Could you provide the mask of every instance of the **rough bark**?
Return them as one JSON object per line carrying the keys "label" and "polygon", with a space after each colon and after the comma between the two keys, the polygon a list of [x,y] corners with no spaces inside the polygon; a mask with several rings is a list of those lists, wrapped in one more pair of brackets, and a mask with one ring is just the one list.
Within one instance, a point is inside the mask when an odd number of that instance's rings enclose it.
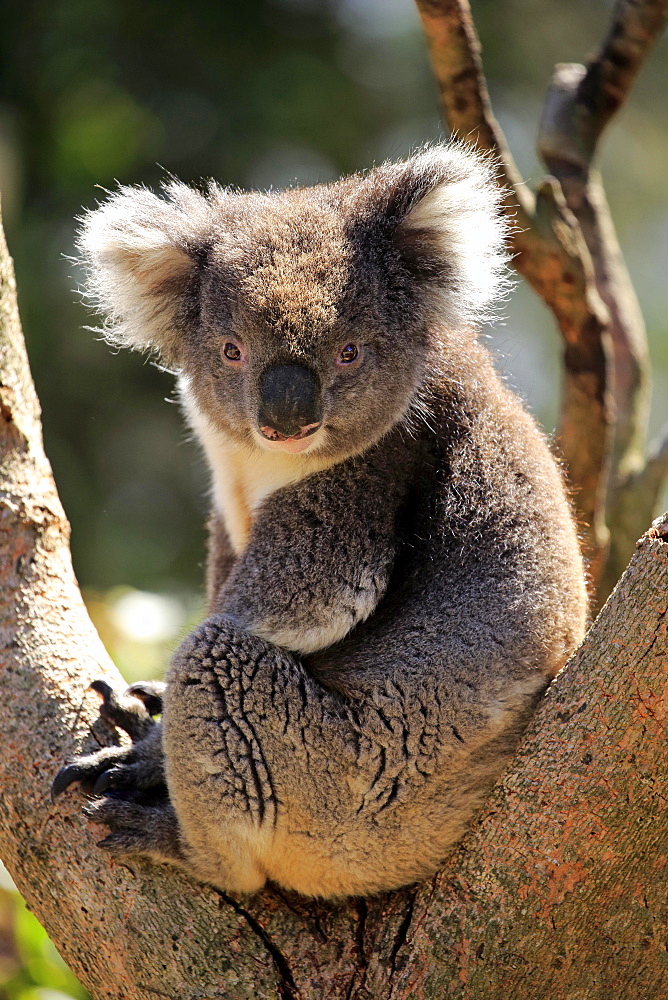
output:
{"label": "rough bark", "polygon": [[0,498],[2,514],[0,557],[0,788],[0,854],[28,902],[93,997],[129,1000],[219,998],[372,1000],[378,998],[569,998],[660,996],[668,994],[668,966],[664,943],[668,857],[663,809],[667,795],[665,726],[668,719],[668,517],[642,539],[632,563],[577,656],[553,684],[516,759],[478,822],[434,882],[372,899],[329,904],[271,891],[239,901],[158,866],[113,863],[95,845],[96,831],[84,822],[78,793],[52,804],[47,794],[56,769],[67,756],[111,735],[98,727],[90,734],[97,707],[87,685],[97,677],[121,684],[86,615],[70,564],[67,526],[42,448],[38,407],[22,345],[10,259],[0,242]]}

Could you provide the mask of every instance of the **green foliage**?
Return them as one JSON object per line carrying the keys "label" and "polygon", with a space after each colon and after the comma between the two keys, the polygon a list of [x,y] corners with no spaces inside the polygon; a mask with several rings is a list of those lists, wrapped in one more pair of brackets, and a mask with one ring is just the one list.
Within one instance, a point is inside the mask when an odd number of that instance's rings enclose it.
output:
{"label": "green foliage", "polygon": [[27,910],[18,893],[5,888],[0,888],[0,1000],[89,1000],[89,995],[63,962],[46,933],[34,916]]}

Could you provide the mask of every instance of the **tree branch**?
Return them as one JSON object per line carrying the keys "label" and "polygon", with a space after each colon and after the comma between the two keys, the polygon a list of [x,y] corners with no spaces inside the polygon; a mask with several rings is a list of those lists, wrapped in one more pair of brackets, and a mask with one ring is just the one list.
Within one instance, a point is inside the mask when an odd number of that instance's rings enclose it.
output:
{"label": "tree branch", "polygon": [[607,454],[611,421],[607,391],[607,311],[597,292],[592,263],[583,237],[558,185],[548,179],[540,186],[535,199],[519,174],[501,130],[492,113],[480,56],[480,45],[472,18],[468,0],[416,0],[438,84],[445,117],[451,130],[480,148],[493,151],[500,160],[500,182],[508,189],[504,206],[517,225],[512,235],[513,264],[553,312],[563,338],[565,366],[559,444],[565,458],[583,528],[593,578],[597,577],[607,551],[608,535],[602,514]]}
{"label": "tree branch", "polygon": [[[605,505],[605,517],[612,543],[600,578],[599,603],[607,597],[627,562],[640,529],[645,529],[653,513],[636,494],[636,475],[644,463],[650,392],[650,364],[643,318],[618,242],[599,175],[591,167],[601,133],[625,99],[653,42],[665,25],[668,9],[667,0],[619,0],[607,35],[601,47],[585,67],[573,63],[557,66],[546,98],[538,141],[538,149],[547,167],[559,181],[569,207],[578,222],[592,259],[597,290],[608,311],[611,343],[609,380],[613,396],[615,426],[609,461],[609,481]],[[628,516],[639,502],[641,519]]]}
{"label": "tree branch", "polygon": [[[614,546],[611,546],[611,561],[613,556],[619,562],[625,553],[633,549],[635,539],[652,517],[660,502],[662,489],[668,477],[668,427],[666,427],[659,439],[649,447],[647,459],[638,469],[630,471],[619,485],[615,495],[614,521],[615,525]],[[609,574],[610,578],[614,575],[610,566]]]}
{"label": "tree branch", "polygon": [[408,957],[392,996],[465,998],[469,1000],[570,997],[637,996],[658,997],[668,995],[668,975],[663,944],[656,932],[668,918],[668,855],[665,850],[665,812],[668,793],[668,672],[668,515],[664,515],[641,540],[631,564],[581,647],[550,688],[510,770],[497,788],[480,820],[451,861],[438,883],[438,892],[424,889],[417,908],[428,907],[429,920],[415,920],[405,943]]}
{"label": "tree branch", "polygon": [[468,3],[461,0],[416,0],[440,94],[443,110],[451,130],[479,148],[494,152],[498,160],[500,181],[508,190],[506,205],[516,218],[518,229],[528,228],[536,206],[534,196],[524,183],[502,132],[493,114],[481,60],[481,48]]}
{"label": "tree branch", "polygon": [[[89,729],[97,715],[95,697],[87,689],[92,680],[101,676],[115,687],[124,683],[108,658],[87,615],[72,571],[68,543],[69,530],[42,447],[38,405],[25,356],[16,304],[14,276],[0,227],[0,570],[0,785],[4,802],[0,817],[0,855],[27,901],[47,929],[70,966],[95,998],[147,1000],[157,995],[176,997],[226,996],[232,982],[237,997],[276,996],[277,973],[272,957],[245,919],[215,895],[177,875],[139,863],[131,868],[109,862],[95,845],[96,836],[83,817],[81,797],[50,805],[49,786],[60,763],[83,747],[95,748]],[[242,954],[230,969],[235,947]],[[96,726],[98,741],[106,734]]]}
{"label": "tree branch", "polygon": [[668,425],[665,425],[662,431],[649,449],[647,462],[642,472],[638,477],[638,490],[641,495],[647,490],[650,494],[652,506],[655,507],[660,498],[660,493],[668,477]]}
{"label": "tree branch", "polygon": [[[586,173],[594,158],[600,136],[612,117],[623,104],[650,49],[665,27],[668,16],[668,0],[617,0],[608,31],[598,52],[588,61],[586,69],[574,63],[557,66],[554,84],[555,94],[548,94],[546,106],[555,98],[561,114],[549,113],[549,120],[557,126],[554,135],[557,141],[548,141],[547,152],[550,159],[567,161],[579,171]],[[559,100],[559,82],[565,83],[564,101]]]}

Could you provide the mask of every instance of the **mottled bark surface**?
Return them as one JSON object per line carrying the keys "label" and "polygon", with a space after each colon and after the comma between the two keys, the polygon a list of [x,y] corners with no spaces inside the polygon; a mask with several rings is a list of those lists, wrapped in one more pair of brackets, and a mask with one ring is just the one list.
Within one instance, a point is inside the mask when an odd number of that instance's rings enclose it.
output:
{"label": "mottled bark surface", "polygon": [[668,968],[664,940],[668,878],[668,845],[664,815],[668,789],[665,731],[668,712],[668,520],[645,536],[628,571],[577,656],[553,684],[515,761],[477,824],[434,882],[373,899],[324,904],[270,890],[250,899],[235,900],[158,866],[113,863],[95,845],[97,831],[83,821],[81,797],[74,792],[52,805],[48,789],[59,764],[70,754],[105,738],[103,729],[91,736],[97,701],[87,687],[98,676],[121,685],[86,615],[71,568],[67,527],[42,449],[38,408],[23,350],[10,263],[3,245],[0,249],[0,492],[2,539],[0,550],[0,856],[67,961],[95,998],[194,1000],[198,998],[336,1000],[477,998],[656,997],[668,994]]}

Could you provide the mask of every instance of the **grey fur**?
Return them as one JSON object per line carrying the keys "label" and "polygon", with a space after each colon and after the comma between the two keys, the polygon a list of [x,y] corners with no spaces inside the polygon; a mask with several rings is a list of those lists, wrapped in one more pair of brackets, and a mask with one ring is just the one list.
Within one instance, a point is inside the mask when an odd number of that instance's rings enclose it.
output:
{"label": "grey fur", "polygon": [[[268,878],[306,894],[336,896],[394,888],[434,873],[512,754],[540,695],[583,635],[586,607],[581,556],[560,472],[532,419],[499,379],[474,333],[504,286],[503,224],[490,165],[460,145],[445,145],[331,185],[276,194],[236,193],[212,185],[206,195],[170,183],[163,199],[142,189],[123,188],[84,220],[82,243],[93,297],[110,318],[109,338],[136,348],[154,347],[178,370],[186,410],[211,462],[213,479],[208,618],[180,647],[168,673],[162,724],[117,717],[136,741],[131,749],[76,760],[57,780],[58,791],[77,779],[116,793],[92,807],[112,831],[105,845],[117,852],[141,853],[182,866],[228,891],[254,891]],[[317,374],[324,407],[323,424],[303,454],[273,458],[257,429],[259,379],[268,365],[301,364]],[[337,351],[350,342],[359,345],[362,359],[348,370],[336,365]],[[244,362],[225,365],[220,350],[231,338],[244,347]],[[153,687],[144,697],[154,711],[160,696]]]}

